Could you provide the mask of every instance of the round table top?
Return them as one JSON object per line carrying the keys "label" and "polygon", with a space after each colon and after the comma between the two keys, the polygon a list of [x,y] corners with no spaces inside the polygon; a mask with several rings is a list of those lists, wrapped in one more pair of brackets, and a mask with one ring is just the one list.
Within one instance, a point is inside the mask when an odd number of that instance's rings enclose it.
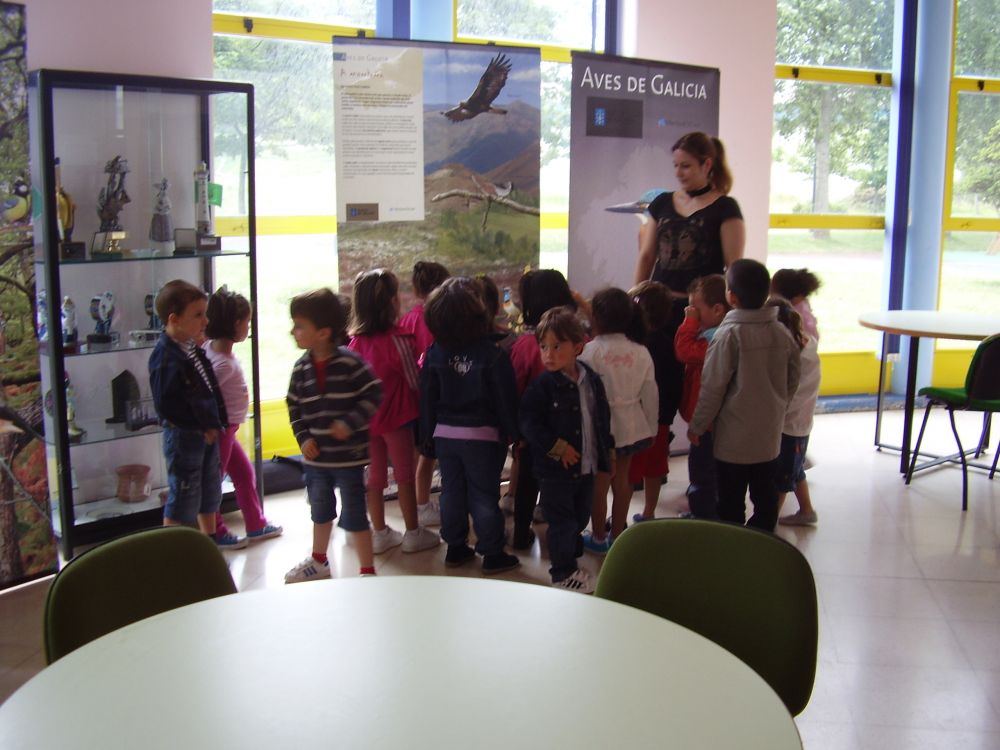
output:
{"label": "round table top", "polygon": [[348,748],[547,747],[586,748],[633,747],[802,749],[795,724],[779,698],[754,671],[723,649],[691,631],[648,613],[601,599],[529,584],[465,578],[405,576],[324,581],[233,595],[194,604],[135,623],[89,643],[43,670],[0,706],[0,746],[6,748],[256,748],[334,746]]}
{"label": "round table top", "polygon": [[969,340],[981,340],[989,336],[1000,332],[1000,316],[976,313],[928,310],[892,310],[865,313],[859,317],[859,325],[888,333],[922,337]]}

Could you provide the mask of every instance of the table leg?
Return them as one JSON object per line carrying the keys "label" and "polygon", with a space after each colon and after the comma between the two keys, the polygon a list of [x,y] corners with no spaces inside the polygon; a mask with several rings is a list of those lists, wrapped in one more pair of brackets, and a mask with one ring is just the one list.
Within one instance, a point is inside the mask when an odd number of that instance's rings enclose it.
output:
{"label": "table leg", "polygon": [[909,336],[909,352],[908,357],[903,430],[901,450],[900,473],[905,475],[907,473],[910,456],[913,416],[915,399],[919,340],[919,336]]}
{"label": "table leg", "polygon": [[883,332],[882,350],[881,355],[878,381],[875,435],[874,443],[878,450],[881,448],[881,425],[883,413],[884,400],[884,386],[888,340],[888,334]]}

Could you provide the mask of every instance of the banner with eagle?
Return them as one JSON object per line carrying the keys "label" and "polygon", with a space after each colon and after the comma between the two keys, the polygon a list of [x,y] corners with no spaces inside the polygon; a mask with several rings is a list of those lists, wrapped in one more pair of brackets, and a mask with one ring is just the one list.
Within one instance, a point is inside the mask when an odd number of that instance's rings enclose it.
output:
{"label": "banner with eagle", "polygon": [[662,192],[675,189],[671,147],[681,135],[694,130],[718,135],[720,72],[713,68],[574,52],[572,62],[568,269],[571,286],[587,295],[607,285],[631,288],[638,251],[638,231],[650,199]]}
{"label": "banner with eagle", "polygon": [[406,292],[413,263],[430,259],[444,264],[453,275],[487,273],[502,287],[515,285],[525,266],[539,263],[539,185],[541,124],[540,51],[535,48],[351,38],[333,39],[334,121],[340,286],[347,291],[358,272],[379,266],[395,270]]}

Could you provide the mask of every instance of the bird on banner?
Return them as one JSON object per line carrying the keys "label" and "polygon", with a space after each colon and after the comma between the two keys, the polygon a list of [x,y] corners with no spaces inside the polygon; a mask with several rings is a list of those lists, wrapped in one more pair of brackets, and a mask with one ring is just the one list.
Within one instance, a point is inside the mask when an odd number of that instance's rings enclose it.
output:
{"label": "bird on banner", "polygon": [[512,66],[510,59],[502,53],[498,53],[489,63],[476,88],[470,97],[457,106],[441,114],[454,122],[472,119],[478,115],[487,112],[498,114],[507,114],[507,109],[492,106],[493,101],[497,98],[504,86]]}
{"label": "bird on banner", "polygon": [[9,198],[5,199],[0,210],[0,214],[5,222],[10,223],[22,221],[30,216],[30,189],[26,182],[20,177],[15,180],[13,193]]}

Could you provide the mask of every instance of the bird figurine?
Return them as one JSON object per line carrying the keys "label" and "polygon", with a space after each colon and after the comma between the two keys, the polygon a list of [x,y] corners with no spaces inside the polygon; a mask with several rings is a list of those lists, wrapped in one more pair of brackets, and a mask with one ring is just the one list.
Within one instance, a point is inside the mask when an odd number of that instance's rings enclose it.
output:
{"label": "bird figurine", "polygon": [[4,201],[0,210],[3,220],[8,223],[20,222],[30,218],[30,188],[23,178],[19,177],[14,181],[13,194]]}

